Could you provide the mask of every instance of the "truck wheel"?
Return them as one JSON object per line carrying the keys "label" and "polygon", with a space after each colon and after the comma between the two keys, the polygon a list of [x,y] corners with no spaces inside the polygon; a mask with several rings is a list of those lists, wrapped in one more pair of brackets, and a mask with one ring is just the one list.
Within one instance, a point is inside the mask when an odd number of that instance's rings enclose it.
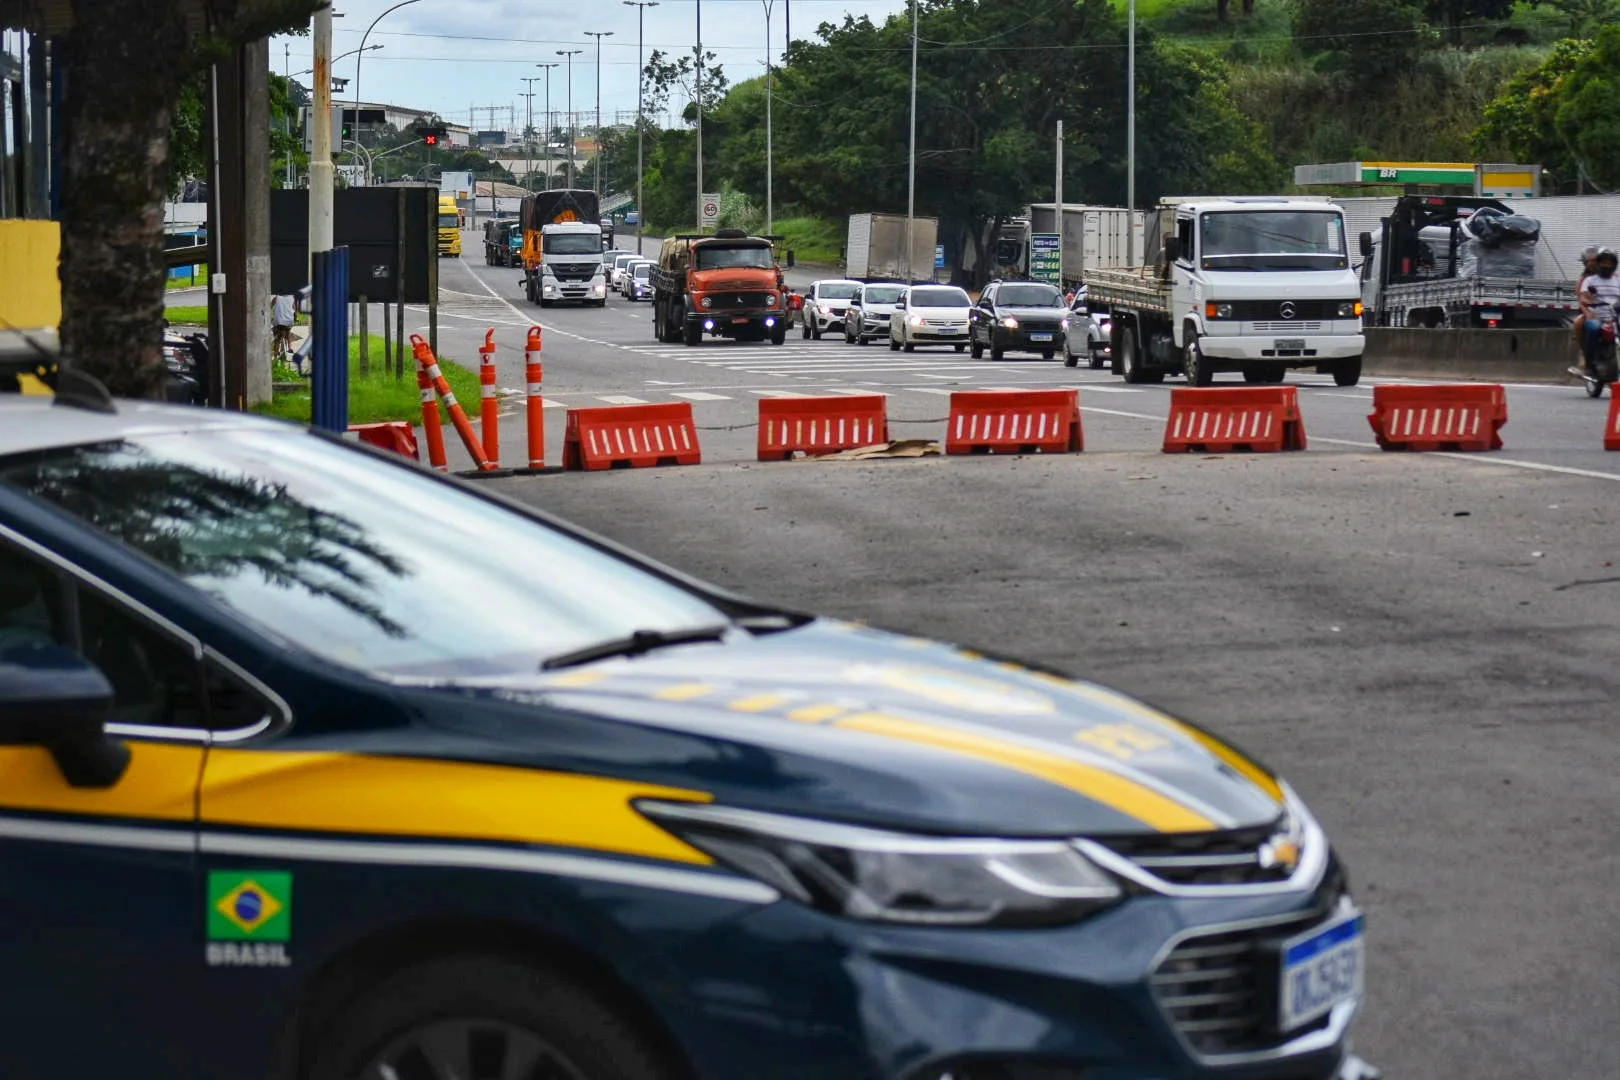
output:
{"label": "truck wheel", "polygon": [[692,347],[700,345],[703,339],[701,324],[691,319],[683,319],[682,330],[682,340],[685,346]]}
{"label": "truck wheel", "polygon": [[769,332],[769,337],[770,343],[774,346],[784,345],[787,329],[785,325],[779,323],[772,326]]}
{"label": "truck wheel", "polygon": [[1209,387],[1213,380],[1213,373],[1208,359],[1202,352],[1196,336],[1190,336],[1184,351],[1184,358],[1186,377],[1189,385],[1200,387]]}
{"label": "truck wheel", "polygon": [[342,1080],[382,1076],[458,1076],[468,1061],[500,1061],[505,1070],[529,1063],[523,1075],[588,1080],[673,1080],[676,1074],[652,1039],[586,986],[560,974],[498,958],[468,955],[441,959],[410,967],[371,988],[312,1035],[311,1063],[304,1080]]}
{"label": "truck wheel", "polygon": [[1126,328],[1120,335],[1120,349],[1123,377],[1127,383],[1136,384],[1147,383],[1151,381],[1144,370],[1138,353],[1135,330]]}
{"label": "truck wheel", "polygon": [[1342,361],[1334,368],[1333,377],[1336,385],[1342,387],[1351,387],[1357,385],[1361,374],[1362,364],[1362,357],[1358,356],[1348,360]]}

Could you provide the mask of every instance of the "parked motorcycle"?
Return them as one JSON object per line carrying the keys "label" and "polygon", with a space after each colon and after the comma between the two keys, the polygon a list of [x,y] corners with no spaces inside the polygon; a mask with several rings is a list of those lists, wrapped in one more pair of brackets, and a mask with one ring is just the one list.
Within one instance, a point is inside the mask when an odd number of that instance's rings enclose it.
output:
{"label": "parked motorcycle", "polygon": [[209,401],[210,351],[207,335],[200,333],[182,335],[165,328],[163,338],[163,352],[166,371],[166,400],[172,403],[199,405],[207,405]]}

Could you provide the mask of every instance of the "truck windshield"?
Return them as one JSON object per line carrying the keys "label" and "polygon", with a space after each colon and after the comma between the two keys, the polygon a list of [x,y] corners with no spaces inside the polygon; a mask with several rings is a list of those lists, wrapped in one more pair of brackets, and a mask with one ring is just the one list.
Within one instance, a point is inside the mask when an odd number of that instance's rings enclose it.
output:
{"label": "truck windshield", "polygon": [[1349,265],[1341,216],[1333,211],[1220,211],[1203,214],[1200,261],[1204,269],[1235,270],[1325,270],[1345,268]]}
{"label": "truck windshield", "polygon": [[1000,288],[997,299],[1000,304],[1008,306],[1033,307],[1061,307],[1063,302],[1062,294],[1054,287],[1042,285],[1008,285]]}
{"label": "truck windshield", "polygon": [[599,236],[592,234],[561,234],[557,235],[544,235],[543,240],[543,252],[547,254],[570,255],[597,255],[601,252]]}
{"label": "truck windshield", "polygon": [[439,214],[439,228],[446,229],[452,229],[459,228],[459,215],[453,213]]}
{"label": "truck windshield", "polygon": [[726,268],[752,268],[771,269],[774,265],[771,249],[766,247],[724,247],[704,246],[696,251],[696,269],[703,270]]}

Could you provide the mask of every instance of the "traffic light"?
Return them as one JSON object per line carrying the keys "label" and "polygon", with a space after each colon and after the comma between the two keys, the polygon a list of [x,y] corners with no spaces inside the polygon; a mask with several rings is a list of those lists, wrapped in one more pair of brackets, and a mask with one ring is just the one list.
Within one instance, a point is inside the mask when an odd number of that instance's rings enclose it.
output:
{"label": "traffic light", "polygon": [[428,133],[423,136],[425,144],[430,147],[438,145],[438,136],[432,133]]}
{"label": "traffic light", "polygon": [[420,136],[428,147],[434,147],[447,137],[447,129],[442,125],[423,125],[415,128],[416,133]]}

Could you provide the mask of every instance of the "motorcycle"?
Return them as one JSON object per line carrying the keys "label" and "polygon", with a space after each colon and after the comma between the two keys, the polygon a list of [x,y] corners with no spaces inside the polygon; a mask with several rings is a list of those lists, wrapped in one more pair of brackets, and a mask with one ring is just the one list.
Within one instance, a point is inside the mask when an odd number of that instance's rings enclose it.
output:
{"label": "motorcycle", "polygon": [[210,350],[207,335],[199,333],[181,335],[166,328],[163,335],[163,353],[166,372],[166,400],[171,403],[198,405],[207,405],[209,400]]}
{"label": "motorcycle", "polygon": [[1597,303],[1593,309],[1601,327],[1596,348],[1588,359],[1589,372],[1585,377],[1587,394],[1593,398],[1601,398],[1605,388],[1620,379],[1620,362],[1617,358],[1617,316],[1613,304]]}

